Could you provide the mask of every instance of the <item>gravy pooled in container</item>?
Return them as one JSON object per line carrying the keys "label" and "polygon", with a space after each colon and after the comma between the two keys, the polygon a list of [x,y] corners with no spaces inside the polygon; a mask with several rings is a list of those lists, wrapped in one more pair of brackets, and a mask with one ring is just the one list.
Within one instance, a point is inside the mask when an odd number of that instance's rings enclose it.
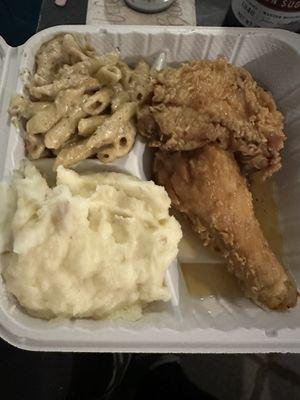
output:
{"label": "gravy pooled in container", "polygon": [[73,171],[59,167],[57,171],[57,185],[51,189],[32,163],[26,163],[23,171],[16,173],[10,185],[1,184],[2,199],[0,213],[0,252],[6,254],[6,262],[2,269],[2,274],[9,292],[13,293],[20,303],[31,315],[47,319],[59,316],[69,318],[92,318],[97,319],[114,316],[124,316],[129,319],[138,319],[145,304],[158,300],[168,301],[171,296],[164,282],[167,268],[177,254],[177,246],[181,236],[180,226],[174,217],[169,216],[170,200],[164,188],[157,186],[152,182],[143,182],[134,177],[124,174],[108,172],[86,175],[80,175]]}

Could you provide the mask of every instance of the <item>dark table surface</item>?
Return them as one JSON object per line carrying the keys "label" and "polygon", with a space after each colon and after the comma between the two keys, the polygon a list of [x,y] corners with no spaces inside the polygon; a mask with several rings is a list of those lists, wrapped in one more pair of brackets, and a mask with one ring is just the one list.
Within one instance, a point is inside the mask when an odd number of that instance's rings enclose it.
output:
{"label": "dark table surface", "polygon": [[[178,395],[184,399],[259,400],[284,399],[295,400],[300,398],[300,357],[295,355],[162,355],[88,354],[56,353],[38,353],[19,350],[0,340],[0,370],[1,398],[13,400],[54,400],[139,399],[159,399]],[[86,20],[87,0],[69,0],[66,6],[62,8],[56,6],[53,0],[42,0],[39,18],[34,10],[24,26],[15,18],[12,23],[6,23],[7,28],[2,28],[1,34],[14,37],[11,41],[15,44],[21,43],[36,30],[41,30],[54,25],[71,24],[85,24]],[[224,20],[230,0],[196,0],[197,25],[210,26],[220,26]],[[1,0],[0,6],[9,7],[13,4],[25,4],[20,0]],[[0,7],[0,22],[5,25]],[[40,0],[30,0],[31,3],[39,4]]]}

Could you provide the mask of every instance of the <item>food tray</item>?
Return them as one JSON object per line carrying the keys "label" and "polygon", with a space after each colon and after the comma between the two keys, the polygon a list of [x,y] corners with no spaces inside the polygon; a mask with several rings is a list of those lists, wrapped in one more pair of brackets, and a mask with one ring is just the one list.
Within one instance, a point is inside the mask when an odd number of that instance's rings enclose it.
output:
{"label": "food tray", "polygon": [[[165,52],[168,63],[176,63],[192,59],[211,58],[223,54],[234,64],[246,67],[260,84],[272,91],[279,108],[285,115],[287,139],[283,153],[283,168],[276,176],[278,189],[279,217],[284,239],[283,259],[300,285],[300,226],[299,222],[300,182],[300,37],[295,34],[279,30],[234,28],[147,27],[125,26],[108,26],[104,29],[96,26],[58,26],[38,33],[22,46],[13,49],[0,40],[0,99],[1,103],[0,122],[0,173],[2,179],[8,177],[13,169],[17,168],[24,155],[24,146],[17,127],[10,123],[7,111],[11,95],[23,92],[24,71],[32,71],[36,52],[42,43],[61,32],[70,32],[89,35],[91,42],[99,53],[109,52],[118,46],[122,58],[131,63],[142,57],[152,63],[161,52]],[[167,283],[171,290],[173,300],[167,303],[157,302],[146,309],[143,318],[137,322],[80,320],[70,321],[45,321],[33,318],[24,313],[6,292],[3,284],[0,288],[0,336],[17,347],[32,350],[108,352],[193,352],[197,353],[262,352],[300,352],[300,306],[286,313],[263,311],[246,299],[230,300],[217,296],[202,300],[190,296],[178,266],[175,261],[168,271]],[[139,138],[131,154],[109,166],[103,166],[99,161],[89,160],[82,163],[79,168],[88,170],[110,169],[129,172],[143,179],[149,177],[149,166],[150,152]],[[41,160],[39,164],[40,168],[49,169],[49,162]]]}

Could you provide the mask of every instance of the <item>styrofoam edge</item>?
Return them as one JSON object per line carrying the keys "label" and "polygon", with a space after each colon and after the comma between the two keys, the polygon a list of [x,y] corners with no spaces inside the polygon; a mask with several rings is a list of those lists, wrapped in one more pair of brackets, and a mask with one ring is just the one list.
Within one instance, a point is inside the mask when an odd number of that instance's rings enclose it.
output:
{"label": "styrofoam edge", "polygon": [[[181,332],[165,328],[159,330],[154,328],[147,330],[147,337],[151,337],[151,343],[145,341],[140,332],[134,333],[121,330],[117,332],[107,329],[97,333],[98,342],[91,343],[85,342],[75,346],[65,341],[58,347],[55,341],[46,341],[42,345],[37,338],[27,338],[18,336],[13,329],[8,333],[7,329],[3,327],[3,338],[17,347],[30,350],[67,351],[126,352],[169,352],[214,353],[271,352],[275,351],[286,352],[300,352],[300,328],[292,329],[279,329],[277,337],[270,337],[264,333],[265,331],[258,329],[250,329],[240,328],[224,332],[213,329],[197,329]],[[69,31],[81,33],[106,32],[129,32],[133,31],[158,33],[166,31],[177,33],[191,33],[195,31],[199,32],[220,34],[225,33],[242,34],[265,35],[266,33],[283,41],[294,47],[299,53],[300,49],[300,38],[295,34],[285,31],[266,29],[233,28],[167,27],[108,26],[104,29],[96,26],[60,26],[47,29],[37,34],[26,43],[30,43],[38,37],[49,38],[51,34]]]}
{"label": "styrofoam edge", "polygon": [[[5,113],[6,113],[6,110],[4,110],[5,98],[5,90],[7,82],[6,81],[5,77],[9,68],[10,56],[10,54],[13,50],[5,41],[0,35],[0,57],[2,60],[1,72],[0,77],[0,100],[1,108],[0,113],[1,119],[3,118]],[[3,154],[1,154],[3,150],[0,149],[0,158],[1,156],[0,165],[0,171],[1,169],[1,161],[5,158]]]}
{"label": "styrofoam edge", "polygon": [[166,279],[165,277],[166,284],[169,289],[171,296],[171,302],[172,306],[177,307],[179,306],[179,274],[178,270],[179,266],[178,261],[176,258],[171,264],[168,269],[166,273]]}
{"label": "styrofoam edge", "polygon": [[4,39],[0,36],[0,52],[1,56],[6,56],[6,55],[11,47],[11,46],[8,45]]}
{"label": "styrofoam edge", "polygon": [[0,35],[0,56],[4,61],[2,67],[2,69],[0,79],[0,98],[2,98],[3,90],[5,83],[4,77],[6,73],[8,65],[9,59],[8,55],[10,51],[10,47],[4,40]]}
{"label": "styrofoam edge", "polygon": [[60,25],[48,28],[37,33],[25,42],[24,45],[29,45],[36,40],[38,40],[42,37],[48,37],[52,34],[65,32],[86,33],[101,33],[99,32],[126,33],[136,31],[146,33],[153,33],[172,32],[177,34],[180,33],[188,33],[198,32],[220,34],[226,32],[226,34],[245,34],[261,36],[262,35],[268,35],[283,41],[287,43],[299,52],[300,52],[300,39],[299,34],[282,29],[259,28],[233,27],[235,28],[225,27],[216,27],[166,26],[160,26],[120,25],[108,25],[104,26],[90,25]]}
{"label": "styrofoam edge", "polygon": [[[33,351],[68,352],[95,352],[108,353],[112,352],[133,353],[171,353],[208,353],[221,354],[244,353],[270,353],[274,352],[287,353],[300,353],[300,329],[287,329],[281,330],[277,337],[268,337],[264,330],[242,328],[235,331],[223,332],[216,329],[195,329],[191,331],[180,332],[169,329],[159,329],[155,328],[147,330],[147,336],[151,338],[151,342],[145,342],[144,337],[140,332],[133,334],[124,330],[116,332],[112,329],[109,330],[97,331],[97,338],[100,342],[91,344],[87,335],[87,342],[75,346],[69,341],[62,343],[58,349],[56,340],[41,344],[36,344],[37,340],[25,339],[16,335],[12,336],[8,332],[2,325],[0,327],[3,332],[1,336],[3,340],[16,347],[25,350]],[[120,341],[120,332],[122,339]]]}

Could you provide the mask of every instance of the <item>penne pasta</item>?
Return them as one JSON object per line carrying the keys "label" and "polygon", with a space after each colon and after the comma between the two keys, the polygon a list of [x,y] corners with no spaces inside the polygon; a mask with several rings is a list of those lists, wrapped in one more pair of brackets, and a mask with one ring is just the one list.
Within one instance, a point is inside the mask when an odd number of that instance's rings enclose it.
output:
{"label": "penne pasta", "polygon": [[30,119],[32,117],[37,113],[46,109],[51,103],[49,102],[33,102],[28,99],[27,99],[22,96],[15,96],[11,101],[9,110],[10,114],[10,115],[15,116],[22,117],[26,119]]}
{"label": "penne pasta", "polygon": [[29,87],[29,91],[32,97],[36,99],[45,99],[43,98],[55,99],[61,91],[72,88],[82,88],[85,93],[91,91],[96,90],[100,87],[99,83],[96,79],[89,76],[82,75],[78,74],[74,74],[69,77],[64,78],[59,80],[55,80],[53,83],[43,86],[39,86],[37,87],[33,86]]}
{"label": "penne pasta", "polygon": [[120,60],[120,55],[118,51],[102,55],[98,55],[87,43],[85,37],[68,33],[56,36],[42,45],[36,55],[35,72],[26,87],[29,97],[17,95],[11,101],[9,112],[11,116],[25,122],[25,146],[29,158],[36,159],[51,154],[57,157],[55,165],[61,165],[70,166],[88,157],[94,156],[104,162],[109,162],[128,153],[133,146],[136,134],[133,118],[136,114],[138,102],[144,102],[148,95],[151,82],[150,69],[146,62],[140,61],[135,68],[131,68],[124,62]]}
{"label": "penne pasta", "polygon": [[70,138],[75,132],[79,121],[82,118],[87,114],[80,108],[66,117],[64,117],[45,134],[45,144],[47,148],[52,149],[58,149],[64,145]]}
{"label": "penne pasta", "polygon": [[55,170],[60,164],[66,167],[76,164],[81,161],[91,156],[97,152],[87,145],[88,139],[83,139],[83,140],[73,143],[68,146],[64,147],[57,155],[54,165]]}
{"label": "penne pasta", "polygon": [[131,79],[133,72],[133,71],[127,64],[123,62],[119,62],[118,65],[119,69],[120,68],[122,75],[121,82],[125,90],[128,90],[130,87]]}
{"label": "penne pasta", "polygon": [[144,61],[140,60],[137,65],[132,74],[131,79],[128,90],[130,94],[132,101],[144,102],[151,90],[151,83],[150,68],[148,64]]}
{"label": "penne pasta", "polygon": [[104,163],[111,162],[118,158],[122,157],[127,154],[133,147],[136,135],[136,129],[133,123],[130,121],[124,128],[124,130],[118,135],[117,139],[114,144],[106,146],[100,149],[97,153],[97,158]]}
{"label": "penne pasta", "polygon": [[120,81],[122,75],[121,71],[117,66],[113,65],[104,65],[97,71],[96,75],[95,75],[101,85],[112,85]]}
{"label": "penne pasta", "polygon": [[98,57],[96,58],[98,59],[101,66],[108,65],[117,65],[118,62],[120,57],[119,52],[111,52]]}
{"label": "penne pasta", "polygon": [[91,116],[80,120],[78,126],[78,134],[82,136],[90,136],[93,132],[94,134],[95,130],[110,116],[104,115],[98,115],[94,116]]}
{"label": "penne pasta", "polygon": [[97,153],[97,157],[101,162],[105,163],[109,163],[118,158],[117,156],[118,150],[114,144],[110,144],[112,145],[107,145],[102,147]]}
{"label": "penne pasta", "polygon": [[76,41],[74,36],[70,34],[66,34],[63,36],[62,45],[62,49],[70,56],[71,62],[72,64],[76,61],[82,61],[88,59],[88,57],[84,52],[83,50]]}
{"label": "penne pasta", "polygon": [[34,135],[28,134],[25,138],[26,147],[27,153],[27,155],[30,160],[34,160],[38,159],[42,156],[46,149],[44,142],[44,139],[42,135]]}
{"label": "penne pasta", "polygon": [[89,137],[87,142],[89,147],[92,148],[97,149],[103,146],[111,143],[116,140],[119,134],[124,131],[124,128],[133,116],[135,115],[137,107],[137,103],[132,102],[124,104],[101,125],[97,129],[93,135]]}
{"label": "penne pasta", "polygon": [[66,53],[64,53],[62,46],[63,36],[58,36],[48,42],[43,44],[37,53],[36,58],[36,72],[33,78],[33,84],[38,86],[47,84],[52,82],[56,70],[58,66],[68,63],[68,58]]}
{"label": "penne pasta", "polygon": [[127,91],[121,91],[112,98],[111,103],[111,108],[114,113],[122,104],[123,104],[130,101],[130,97]]}
{"label": "penne pasta", "polygon": [[42,110],[38,112],[29,119],[26,124],[26,130],[28,134],[33,134],[46,133],[51,127],[57,123],[60,118],[60,113],[57,112],[56,104],[52,103],[46,107]]}
{"label": "penne pasta", "polygon": [[110,105],[113,93],[111,89],[109,88],[103,88],[88,98],[83,103],[83,109],[87,114],[92,115],[96,115],[101,113]]}
{"label": "penne pasta", "polygon": [[59,93],[54,103],[50,103],[46,106],[40,111],[39,111],[29,119],[26,125],[26,131],[30,134],[46,133],[50,129],[60,120],[63,115],[72,112],[72,109],[77,107],[82,102],[83,94],[82,89],[69,89]]}

